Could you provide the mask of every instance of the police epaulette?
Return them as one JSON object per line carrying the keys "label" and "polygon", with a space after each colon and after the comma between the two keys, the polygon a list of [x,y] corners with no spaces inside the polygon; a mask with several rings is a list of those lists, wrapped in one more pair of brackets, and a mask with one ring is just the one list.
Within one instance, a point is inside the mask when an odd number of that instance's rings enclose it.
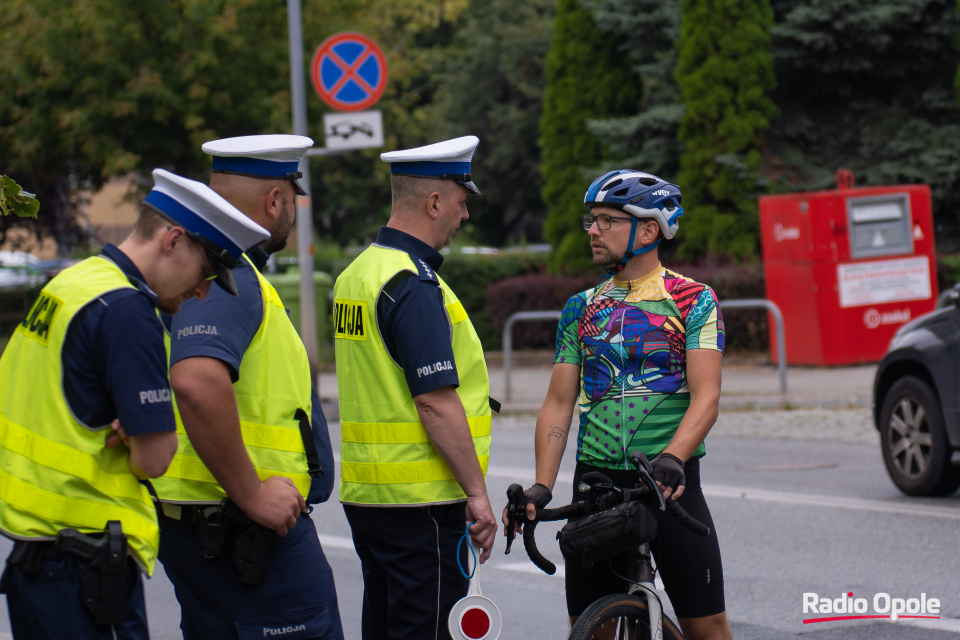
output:
{"label": "police epaulette", "polygon": [[439,284],[439,281],[436,274],[422,258],[414,258],[414,262],[417,266],[419,277],[421,281],[427,281]]}

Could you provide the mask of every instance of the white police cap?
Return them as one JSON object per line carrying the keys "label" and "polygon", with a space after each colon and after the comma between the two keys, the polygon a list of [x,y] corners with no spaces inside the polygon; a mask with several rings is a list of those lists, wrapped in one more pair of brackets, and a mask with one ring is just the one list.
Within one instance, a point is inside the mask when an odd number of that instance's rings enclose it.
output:
{"label": "white police cap", "polygon": [[465,187],[474,194],[480,194],[479,190],[473,182],[471,172],[471,162],[479,141],[476,136],[465,136],[412,149],[392,151],[381,154],[381,160],[391,164],[391,174],[451,179]]}
{"label": "white police cap", "polygon": [[290,180],[299,195],[308,195],[297,180],[303,176],[299,169],[300,161],[314,142],[310,137],[285,134],[270,134],[234,137],[210,141],[202,144],[202,150],[213,157],[213,172],[260,178]]}
{"label": "white police cap", "polygon": [[190,237],[204,247],[217,277],[215,281],[224,289],[234,295],[238,294],[231,270],[239,264],[243,253],[262,243],[270,237],[270,232],[254,222],[205,184],[179,176],[162,169],[154,169],[153,176],[155,184],[153,190],[146,197],[145,204],[164,218],[185,229]]}

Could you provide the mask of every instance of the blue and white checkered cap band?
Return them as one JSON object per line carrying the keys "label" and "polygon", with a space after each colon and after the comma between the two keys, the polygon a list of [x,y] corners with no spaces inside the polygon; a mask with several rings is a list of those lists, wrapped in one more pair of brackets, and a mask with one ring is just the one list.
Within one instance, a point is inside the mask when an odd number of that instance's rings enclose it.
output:
{"label": "blue and white checkered cap band", "polygon": [[259,176],[270,178],[286,179],[290,173],[298,173],[299,161],[274,161],[245,157],[229,157],[213,156],[212,161],[212,168],[214,172],[227,172]]}
{"label": "blue and white checkered cap band", "polygon": [[460,175],[471,173],[471,162],[449,162],[431,161],[397,162],[390,162],[391,173],[407,174],[421,176],[434,176],[438,177],[444,174]]}
{"label": "blue and white checkered cap band", "polygon": [[173,198],[157,190],[153,190],[145,197],[145,202],[151,205],[190,232],[205,238],[226,251],[236,259],[239,260],[244,250],[236,244],[210,223]]}

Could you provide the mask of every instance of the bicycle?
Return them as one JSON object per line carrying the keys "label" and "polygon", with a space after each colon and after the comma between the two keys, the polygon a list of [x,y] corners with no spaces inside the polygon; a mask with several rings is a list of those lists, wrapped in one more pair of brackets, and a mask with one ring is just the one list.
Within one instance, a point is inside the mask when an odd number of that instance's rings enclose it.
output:
{"label": "bicycle", "polygon": [[[650,513],[648,528],[640,538],[626,539],[600,550],[594,561],[604,560],[620,552],[617,548],[626,547],[630,554],[625,576],[629,582],[625,593],[610,594],[597,599],[581,614],[571,630],[568,640],[684,640],[677,624],[663,613],[659,596],[654,587],[655,571],[651,560],[650,543],[656,535],[656,524]],[[680,523],[701,536],[709,536],[710,528],[693,518],[675,500],[665,500],[651,474],[652,468],[644,453],[636,452],[630,455],[630,461],[638,469],[639,485],[633,488],[622,489],[614,485],[610,479],[597,471],[584,474],[578,487],[581,493],[589,494],[590,499],[551,509],[537,509],[535,520],[526,520],[526,504],[521,486],[513,483],[508,489],[508,536],[506,554],[510,553],[517,521],[522,523],[524,548],[533,563],[550,576],[556,572],[556,566],[541,554],[536,545],[535,530],[538,522],[580,518],[595,515],[599,517],[590,525],[602,526],[602,514],[618,509],[623,512],[632,508],[668,510]]]}

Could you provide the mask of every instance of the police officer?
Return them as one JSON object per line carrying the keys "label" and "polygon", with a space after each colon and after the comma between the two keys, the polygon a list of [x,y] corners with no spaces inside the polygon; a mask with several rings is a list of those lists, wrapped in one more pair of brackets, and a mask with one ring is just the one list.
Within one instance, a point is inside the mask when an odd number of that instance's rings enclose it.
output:
{"label": "police officer", "polygon": [[118,247],[107,243],[100,254],[64,270],[46,285],[28,315],[16,329],[0,359],[0,532],[16,541],[2,580],[15,638],[149,638],[140,571],[152,574],[158,548],[158,521],[146,480],[163,474],[177,447],[162,328],[156,309],[174,314],[185,299],[206,296],[213,276],[219,285],[230,288],[230,271],[244,250],[261,242],[268,234],[206,186],[157,168],[154,189],[147,196],[134,230]]}
{"label": "police officer", "polygon": [[406,640],[447,637],[447,617],[456,601],[466,595],[468,584],[457,563],[466,567],[466,544],[458,558],[457,547],[468,526],[473,543],[482,549],[481,562],[489,558],[497,527],[486,493],[484,477],[489,455],[491,412],[488,375],[479,339],[461,302],[437,272],[444,260],[438,250],[449,243],[460,223],[468,218],[466,200],[469,193],[479,194],[469,172],[478,138],[467,136],[419,148],[381,154],[392,172],[392,214],[373,243],[338,278],[335,285],[336,325],[335,340],[341,423],[341,497],[363,570],[365,591],[361,633],[365,639],[402,638]]}
{"label": "police officer", "polygon": [[203,150],[214,157],[211,187],[272,234],[260,247],[248,251],[235,275],[238,297],[212,294],[205,301],[187,303],[171,326],[171,381],[182,426],[180,449],[168,473],[155,484],[162,504],[160,557],[182,607],[181,627],[185,638],[285,637],[339,639],[342,631],[333,576],[307,508],[330,497],[334,476],[332,451],[326,424],[312,381],[307,353],[274,287],[260,273],[270,254],[284,247],[295,217],[295,196],[306,194],[299,183],[298,163],[314,141],[304,136],[263,135],[214,140],[203,145]]}

